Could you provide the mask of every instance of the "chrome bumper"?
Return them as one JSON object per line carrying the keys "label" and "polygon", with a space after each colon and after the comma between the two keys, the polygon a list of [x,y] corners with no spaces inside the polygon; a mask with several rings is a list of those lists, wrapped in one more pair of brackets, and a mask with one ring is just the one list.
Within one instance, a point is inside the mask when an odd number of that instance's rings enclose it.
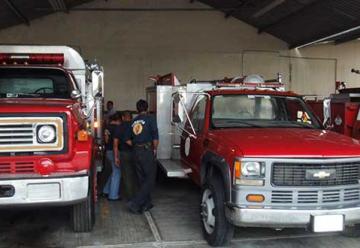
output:
{"label": "chrome bumper", "polygon": [[360,206],[353,207],[349,208],[338,209],[324,210],[300,210],[278,209],[254,209],[234,207],[226,207],[225,213],[228,220],[233,224],[237,226],[252,227],[270,227],[275,228],[298,227],[306,227],[310,225],[311,216],[320,215],[344,215],[345,219],[345,225],[349,225],[353,224],[360,223]]}
{"label": "chrome bumper", "polygon": [[11,206],[20,206],[43,205],[67,205],[84,200],[88,196],[89,178],[86,174],[81,176],[65,177],[47,178],[25,179],[0,180],[0,185],[9,185],[14,187],[15,192],[13,196],[9,197],[0,197],[0,207]]}

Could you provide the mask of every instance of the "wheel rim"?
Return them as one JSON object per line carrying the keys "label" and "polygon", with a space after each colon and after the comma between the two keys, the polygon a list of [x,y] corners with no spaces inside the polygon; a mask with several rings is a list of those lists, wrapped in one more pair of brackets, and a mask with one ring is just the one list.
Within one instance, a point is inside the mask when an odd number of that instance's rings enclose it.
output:
{"label": "wheel rim", "polygon": [[201,208],[201,214],[203,225],[207,233],[211,234],[214,230],[215,226],[215,217],[214,213],[215,205],[212,193],[210,189],[206,189],[203,193],[202,197]]}

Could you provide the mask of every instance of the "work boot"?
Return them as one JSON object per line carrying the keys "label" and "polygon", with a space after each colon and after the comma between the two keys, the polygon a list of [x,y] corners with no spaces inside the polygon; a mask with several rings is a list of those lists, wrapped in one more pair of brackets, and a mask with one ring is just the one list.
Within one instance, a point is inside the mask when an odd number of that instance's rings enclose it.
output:
{"label": "work boot", "polygon": [[142,213],[139,208],[139,207],[136,206],[133,202],[129,201],[130,202],[126,202],[128,203],[126,204],[130,212],[134,214],[142,214]]}
{"label": "work boot", "polygon": [[120,201],[123,199],[120,197],[115,199],[107,198],[108,201]]}
{"label": "work boot", "polygon": [[104,198],[108,198],[108,194],[104,193],[100,193],[99,196],[99,197]]}
{"label": "work boot", "polygon": [[146,204],[141,208],[142,212],[148,211],[152,209],[154,206],[152,203],[148,203]]}

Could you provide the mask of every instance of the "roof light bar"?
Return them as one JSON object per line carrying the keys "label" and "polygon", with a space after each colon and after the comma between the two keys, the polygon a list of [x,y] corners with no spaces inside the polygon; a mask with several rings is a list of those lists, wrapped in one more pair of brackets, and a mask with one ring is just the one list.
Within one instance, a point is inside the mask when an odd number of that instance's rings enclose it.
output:
{"label": "roof light bar", "polygon": [[0,53],[0,63],[3,64],[54,64],[58,64],[63,65],[64,63],[64,54],[56,53],[58,54],[18,54],[4,53]]}
{"label": "roof light bar", "polygon": [[237,83],[217,82],[219,83],[216,83],[216,87],[237,87],[256,88],[266,88],[279,89],[285,86],[281,83],[253,83],[249,82]]}
{"label": "roof light bar", "polygon": [[265,79],[261,76],[256,74],[252,74],[244,77],[238,76],[240,77],[229,78],[231,79],[225,78],[224,80],[216,82],[215,85],[218,87],[233,87],[254,88],[266,88],[277,89],[284,88],[284,84],[282,82],[282,75],[279,73],[277,73],[277,78],[275,79],[263,80]]}

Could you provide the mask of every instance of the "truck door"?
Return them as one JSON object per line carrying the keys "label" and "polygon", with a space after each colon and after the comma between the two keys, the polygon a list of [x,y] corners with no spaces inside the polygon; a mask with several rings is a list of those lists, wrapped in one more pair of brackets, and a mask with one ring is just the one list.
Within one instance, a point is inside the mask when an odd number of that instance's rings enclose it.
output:
{"label": "truck door", "polygon": [[[207,101],[208,97],[205,95],[199,95],[196,100],[194,105],[189,114],[190,120],[187,121],[184,128],[187,131],[184,131],[181,137],[181,154],[182,162],[188,166],[192,169],[194,178],[199,178],[200,168],[200,162],[203,151],[204,133],[206,106]],[[190,135],[194,132],[195,130],[195,135]]]}

